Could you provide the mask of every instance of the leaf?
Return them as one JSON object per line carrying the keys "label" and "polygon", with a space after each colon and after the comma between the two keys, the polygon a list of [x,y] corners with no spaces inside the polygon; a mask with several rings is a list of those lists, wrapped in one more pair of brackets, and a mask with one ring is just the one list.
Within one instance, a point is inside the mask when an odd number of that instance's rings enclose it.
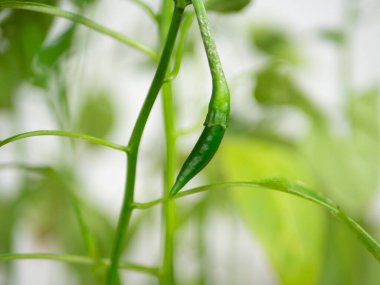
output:
{"label": "leaf", "polygon": [[301,110],[315,122],[323,122],[324,119],[322,114],[307,97],[299,87],[291,76],[289,71],[281,65],[271,63],[258,72],[256,79],[256,84],[253,91],[253,95],[258,103],[265,106],[294,106]]}
{"label": "leaf", "polygon": [[232,13],[239,12],[248,6],[251,2],[251,0],[206,0],[205,4],[207,10],[222,13]]}
{"label": "leaf", "polygon": [[[241,214],[247,222],[254,235],[262,244],[282,284],[315,284],[320,272],[322,258],[323,254],[320,249],[324,241],[325,221],[323,213],[318,208],[312,207],[303,201],[275,193],[260,191],[246,191],[232,191],[232,196]],[[284,175],[296,180],[311,181],[310,177],[297,154],[290,149],[267,142],[241,139],[225,140],[223,148],[219,153],[218,162],[227,180],[256,180],[270,176]],[[286,188],[290,185],[277,182],[271,187]]]}
{"label": "leaf", "polygon": [[87,95],[80,109],[78,121],[78,130],[86,134],[101,138],[106,136],[112,129],[115,122],[115,112],[114,107],[111,101],[109,96],[105,93],[98,93]]}
{"label": "leaf", "polygon": [[313,168],[314,173],[319,179],[324,187],[325,193],[335,200],[352,216],[362,218],[367,211],[368,207],[372,200],[378,186],[378,174],[380,170],[380,166],[379,162],[380,152],[379,145],[380,141],[379,106],[379,93],[375,90],[370,90],[365,92],[358,92],[352,95],[346,111],[347,117],[347,125],[348,129],[347,133],[338,135],[327,130],[321,129],[317,129],[307,137],[305,141],[300,145],[300,149],[303,155]]}
{"label": "leaf", "polygon": [[43,45],[38,52],[34,58],[33,63],[33,67],[36,77],[35,82],[41,85],[45,85],[52,71],[56,68],[59,61],[62,56],[68,51],[71,46],[76,26],[74,23],[65,30],[56,38],[51,42]]}
{"label": "leaf", "polygon": [[104,34],[117,40],[150,56],[153,60],[157,61],[157,53],[152,49],[132,39],[125,36],[89,19],[81,16],[80,14],[76,14],[68,11],[62,10],[54,6],[43,4],[45,3],[22,1],[18,1],[0,0],[0,8],[8,8],[25,10],[32,11],[44,14],[65,18],[78,24],[83,25],[100,33]]}
{"label": "leaf", "polygon": [[[0,108],[11,108],[13,105],[13,96],[16,89],[21,82],[29,78],[32,74],[32,61],[35,55],[39,50],[46,36],[52,22],[52,18],[44,15],[37,15],[22,11],[12,11],[8,17],[4,21],[0,23],[2,41],[5,42],[4,49],[0,51]],[[56,1],[48,1],[54,3]]]}
{"label": "leaf", "polygon": [[257,76],[256,85],[254,90],[254,94],[255,98],[260,104],[271,105],[298,105],[303,104],[303,95],[290,76],[288,72],[279,66],[274,64],[270,64],[258,72]]}
{"label": "leaf", "polygon": [[371,135],[375,140],[380,141],[380,136],[379,138],[380,132],[379,109],[378,105],[380,93],[379,89],[375,87],[359,92],[353,92],[348,103],[346,112],[348,120],[351,126],[354,135],[359,135],[364,134]]}
{"label": "leaf", "polygon": [[294,41],[285,31],[278,27],[272,26],[261,26],[253,29],[251,35],[251,40],[254,46],[261,52],[265,54],[275,60],[285,61],[288,63],[298,63],[300,60]]}

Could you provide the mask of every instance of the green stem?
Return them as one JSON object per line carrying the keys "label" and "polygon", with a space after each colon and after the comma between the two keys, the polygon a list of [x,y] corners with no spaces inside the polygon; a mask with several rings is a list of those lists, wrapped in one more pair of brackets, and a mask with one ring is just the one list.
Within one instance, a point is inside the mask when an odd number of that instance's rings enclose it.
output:
{"label": "green stem", "polygon": [[62,10],[56,7],[40,3],[33,2],[13,1],[0,1],[0,8],[4,8],[21,9],[36,12],[47,14],[67,19],[77,23],[85,26],[91,29],[115,39],[127,45],[144,53],[150,57],[155,61],[157,61],[157,53],[152,49],[146,46],[141,43],[130,38],[91,20],[82,16],[68,11]]}
{"label": "green stem", "polygon": [[[89,257],[72,255],[61,254],[41,253],[30,253],[26,254],[14,253],[8,253],[6,254],[0,254],[0,260],[4,261],[15,260],[47,260],[58,261],[67,263],[87,265],[95,265],[100,263],[104,266],[109,266],[109,260],[105,259],[98,260]],[[158,268],[145,266],[143,265],[131,263],[120,263],[118,268],[129,270],[141,272],[157,276],[159,276],[160,272]]]}
{"label": "green stem", "polygon": [[[329,199],[311,190],[304,185],[299,183],[293,183],[285,178],[279,177],[271,178],[257,181],[245,182],[229,182],[219,183],[202,186],[185,191],[180,192],[175,196],[169,199],[176,199],[203,192],[213,189],[244,188],[249,188],[271,190],[277,191],[293,195],[310,201],[327,209],[336,218],[340,220],[347,225],[350,230],[357,236],[371,254],[380,262],[380,244],[364,229],[357,223],[343,212],[339,206]],[[146,209],[165,202],[170,198],[165,197],[163,198],[157,199],[147,203],[134,203],[133,207],[137,209]]]}
{"label": "green stem", "polygon": [[58,130],[37,130],[39,131],[34,131],[22,133],[8,138],[4,140],[0,141],[0,147],[15,141],[30,137],[45,136],[56,136],[74,138],[84,140],[92,143],[101,145],[124,152],[128,152],[128,148],[124,146],[109,142],[102,139],[87,135],[83,134],[66,131]]}
{"label": "green stem", "polygon": [[[173,98],[173,92],[171,82],[168,82],[163,85],[162,94],[162,102],[164,125],[166,154],[164,170],[164,182],[163,195],[167,196],[174,181],[175,161],[175,143],[176,139],[174,134],[175,130],[175,122]],[[174,242],[175,220],[175,205],[173,200],[166,200],[162,207],[163,223],[163,246],[162,269],[162,274],[160,280],[160,284],[165,285],[170,285],[174,284],[174,270],[173,266],[174,262]],[[167,32],[167,28],[169,20],[169,14],[173,5],[173,0],[162,0],[160,27],[159,30],[161,42],[163,44],[164,37]],[[181,29],[179,41],[183,40],[183,29]]]}
{"label": "green stem", "polygon": [[[168,195],[174,182],[175,174],[175,143],[176,139],[175,136],[174,109],[172,88],[170,84],[166,84],[163,88],[163,105],[164,123],[166,146],[166,154],[164,182],[164,196]],[[173,266],[174,262],[174,243],[175,221],[175,207],[174,200],[167,200],[163,206],[164,236],[163,274],[161,280],[161,284],[170,285],[174,284],[174,271]]]}
{"label": "green stem", "polygon": [[[177,199],[215,189],[226,189],[239,187],[240,188],[263,188],[276,191],[283,192],[304,198],[324,207],[330,210],[330,211],[337,212],[338,206],[329,199],[322,196],[315,192],[294,187],[290,187],[280,186],[284,184],[287,180],[279,177],[256,181],[242,182],[224,182],[206,185],[202,186],[179,192],[176,196],[172,197],[171,199]],[[167,197],[163,197],[146,203],[133,203],[134,208],[139,209],[147,209],[149,208],[165,202],[170,199]]]}
{"label": "green stem", "polygon": [[133,130],[128,146],[130,151],[129,152],[127,163],[127,176],[124,199],[120,215],[111,257],[111,265],[107,273],[107,279],[106,284],[113,285],[117,283],[117,265],[122,252],[122,245],[125,234],[126,235],[128,226],[133,208],[132,206],[134,195],[137,160],[140,143],[145,126],[154,103],[161,88],[165,76],[177,35],[184,10],[175,6],[170,28],[158,67],[148,93]]}
{"label": "green stem", "polygon": [[213,87],[211,99],[209,105],[209,111],[205,122],[205,126],[219,125],[226,129],[229,120],[230,106],[230,93],[224,73],[220,60],[214,39],[211,34],[207,13],[204,5],[203,0],[192,0],[192,1],[200,30],[204,46],[207,56],[212,79],[212,85]]}
{"label": "green stem", "polygon": [[224,74],[223,70],[217,51],[216,45],[211,33],[207,13],[204,5],[203,0],[192,0],[192,1],[200,30],[209,63],[211,73],[213,80],[217,80]]}
{"label": "green stem", "polygon": [[183,56],[186,40],[186,36],[191,25],[193,21],[194,15],[193,13],[188,13],[184,18],[184,19],[183,23],[178,42],[178,45],[176,54],[175,59],[175,63],[173,69],[165,80],[165,82],[169,82],[174,80],[178,75],[182,62]]}

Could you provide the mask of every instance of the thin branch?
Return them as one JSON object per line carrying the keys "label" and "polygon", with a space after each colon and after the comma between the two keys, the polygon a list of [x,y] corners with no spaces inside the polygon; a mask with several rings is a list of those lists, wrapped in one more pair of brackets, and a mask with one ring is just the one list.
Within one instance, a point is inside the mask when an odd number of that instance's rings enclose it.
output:
{"label": "thin branch", "polygon": [[153,10],[151,6],[148,5],[148,4],[141,0],[130,0],[140,6],[155,22],[158,22],[159,18],[159,15]]}
{"label": "thin branch", "polygon": [[134,127],[128,144],[129,152],[127,163],[127,177],[125,187],[125,192],[123,200],[122,208],[120,213],[111,255],[111,265],[107,273],[106,282],[107,285],[114,285],[117,281],[117,267],[118,261],[122,253],[122,246],[124,238],[127,232],[133,208],[131,207],[131,203],[133,203],[135,186],[137,160],[140,144],[147,120],[161,88],[167,69],[180,25],[184,9],[175,6],[169,30],[157,69],[145,100]]}
{"label": "thin branch", "polygon": [[59,17],[64,18],[85,26],[91,29],[115,39],[127,45],[144,53],[150,57],[155,61],[159,60],[156,52],[152,49],[137,41],[130,38],[126,36],[89,19],[78,14],[63,10],[56,7],[40,3],[33,2],[13,1],[0,1],[0,8],[4,8],[19,9],[42,13]]}
{"label": "thin branch", "polygon": [[164,81],[165,83],[173,81],[178,75],[182,62],[183,56],[186,40],[186,36],[188,32],[189,28],[190,28],[194,18],[194,13],[188,13],[184,18],[184,19],[182,27],[179,38],[179,41],[175,58],[175,61],[173,69],[169,75]]}
{"label": "thin branch", "polygon": [[[83,256],[70,255],[62,254],[40,253],[30,253],[26,254],[22,253],[8,253],[4,254],[0,254],[0,260],[6,261],[15,260],[47,260],[56,261],[75,264],[89,265],[93,265],[100,264],[108,268],[110,263],[108,259],[94,259],[89,257]],[[132,263],[120,263],[119,266],[120,269],[124,269],[146,273],[157,276],[161,275],[160,274],[160,270],[155,267],[150,267],[143,265]]]}
{"label": "thin branch", "polygon": [[128,152],[129,151],[127,147],[107,141],[102,139],[87,135],[83,134],[65,131],[59,130],[37,130],[39,131],[34,131],[22,133],[8,138],[4,140],[0,141],[0,148],[5,145],[15,141],[30,137],[45,136],[56,136],[74,138],[83,140],[110,148],[124,152]]}
{"label": "thin branch", "polygon": [[17,169],[26,171],[39,172],[37,173],[50,171],[53,169],[49,166],[41,165],[40,166],[27,164],[26,163],[18,162],[8,162],[6,163],[0,163],[0,170],[7,169]]}
{"label": "thin branch", "polygon": [[[348,227],[359,239],[373,256],[380,262],[380,244],[364,229],[356,222],[342,211],[339,206],[329,199],[311,190],[301,183],[295,183],[291,182],[285,178],[279,177],[271,178],[257,181],[245,182],[227,182],[207,185],[195,188],[185,191],[179,193],[171,199],[182,198],[191,195],[204,192],[213,189],[244,188],[250,188],[272,190],[290,194],[308,200],[325,208],[335,217],[345,223]],[[165,202],[168,198],[160,198],[147,203],[134,203],[133,207],[137,209],[146,209]]]}

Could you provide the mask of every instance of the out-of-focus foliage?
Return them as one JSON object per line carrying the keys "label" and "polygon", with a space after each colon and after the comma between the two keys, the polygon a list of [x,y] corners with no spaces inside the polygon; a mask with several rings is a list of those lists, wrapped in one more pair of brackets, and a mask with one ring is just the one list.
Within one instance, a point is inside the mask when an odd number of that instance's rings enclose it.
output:
{"label": "out-of-focus foliage", "polygon": [[311,133],[303,146],[305,156],[309,161],[314,170],[316,176],[320,179],[326,190],[331,195],[346,209],[350,211],[350,213],[360,217],[364,214],[374,195],[378,184],[380,150],[379,145],[380,141],[379,108],[379,93],[377,89],[372,89],[361,93],[354,93],[348,103],[346,111],[347,123],[347,133],[338,135],[333,133],[329,130],[323,129],[318,129]]}
{"label": "out-of-focus foliage", "polygon": [[[379,231],[379,226],[368,223],[366,216],[379,184],[380,160],[379,89],[373,88],[363,91],[352,90],[344,96],[344,110],[338,110],[345,118],[345,129],[336,131],[323,112],[308,95],[308,91],[299,84],[294,73],[300,71],[303,56],[295,38],[290,32],[274,25],[254,25],[250,33],[251,52],[265,59],[260,67],[254,70],[250,79],[253,87],[246,94],[260,111],[258,121],[245,119],[232,121],[216,160],[208,167],[213,181],[241,180],[254,180],[278,175],[305,182],[330,197],[371,232]],[[208,216],[216,209],[233,208],[244,220],[254,239],[260,241],[280,284],[354,284],[376,285],[380,279],[379,263],[373,259],[353,235],[340,223],[333,220],[319,208],[305,201],[281,193],[239,189],[219,193],[208,193],[194,203],[178,203],[177,228],[179,232],[196,221],[194,255],[199,266],[198,274],[192,276],[192,284],[209,284],[208,241],[205,237]],[[36,85],[48,94],[44,99],[59,126],[101,138],[109,135],[119,116],[108,90],[81,90],[78,112],[73,115],[69,110],[70,95],[62,63],[70,56],[76,53],[76,24],[69,24],[48,38],[55,21],[51,16],[16,10],[0,10],[0,111],[17,117],[16,96],[19,87],[26,82]],[[37,176],[21,175],[21,185],[14,196],[7,197],[1,193],[3,185],[0,180],[0,253],[13,252],[17,226],[25,222],[30,226],[35,240],[40,243],[51,242],[63,252],[100,258],[110,256],[114,227],[109,216],[93,205],[90,198],[84,196],[75,159],[62,148],[60,152],[72,165],[62,166],[64,159],[50,162],[52,167],[40,172]],[[309,126],[300,137],[290,139],[272,127],[277,125],[289,109],[302,113]],[[103,284],[104,267],[67,266],[68,275],[73,276],[77,284]],[[205,0],[209,12],[232,13],[243,11],[254,1],[246,0]],[[318,38],[334,43],[331,47],[341,49],[350,41],[342,29],[321,29],[317,31]],[[136,237],[147,216],[140,214],[131,225],[124,246],[131,252],[141,240]],[[198,37],[191,34],[185,45],[185,56],[192,57],[196,55]],[[67,0],[73,9],[82,12],[96,0]],[[52,0],[35,0],[35,2],[59,5],[68,3]],[[12,263],[0,264],[8,275],[12,270]],[[87,229],[91,234],[86,241],[82,232]],[[182,284],[190,284],[178,277]],[[234,108],[231,116],[237,116]]]}
{"label": "out-of-focus foliage", "polygon": [[[282,284],[315,284],[319,277],[323,255],[322,250],[324,242],[325,221],[323,211],[301,200],[276,193],[242,189],[230,191],[238,209],[247,222],[254,235],[264,247],[275,269]],[[284,175],[294,180],[307,181],[310,185],[314,182],[304,165],[302,160],[294,149],[267,141],[263,141],[252,139],[231,139],[226,141],[218,157],[218,161],[226,181],[249,181],[273,176]]]}
{"label": "out-of-focus foliage", "polygon": [[324,121],[320,112],[307,97],[292,77],[290,69],[280,64],[271,63],[258,72],[256,76],[256,84],[253,93],[257,102],[263,105],[272,106],[290,106],[295,107],[304,112],[308,116],[312,117],[313,120],[321,122]]}
{"label": "out-of-focus foliage", "polygon": [[[35,14],[25,11],[2,11],[2,13],[8,13],[0,23],[1,33],[0,43],[2,47],[0,51],[0,108],[10,108],[13,104],[13,95],[20,83],[25,80],[31,77],[33,73],[32,64],[34,56],[39,50],[49,30],[53,19],[49,16]],[[55,1],[40,1],[46,3],[55,4]]]}
{"label": "out-of-focus foliage", "polygon": [[208,0],[205,2],[207,10],[222,13],[233,13],[238,12],[242,10],[248,6],[251,2],[251,0]]}
{"label": "out-of-focus foliage", "polygon": [[78,125],[78,129],[83,133],[98,137],[105,137],[111,130],[115,122],[114,107],[108,94],[96,91],[95,94],[90,94],[86,96],[83,102],[79,112]]}
{"label": "out-of-focus foliage", "polygon": [[58,68],[59,59],[68,51],[71,46],[76,26],[72,24],[50,43],[44,44],[37,53],[34,58],[33,64],[33,68],[35,73],[35,77],[34,82],[41,85],[45,85],[51,75],[53,70]]}
{"label": "out-of-focus foliage", "polygon": [[321,38],[333,43],[337,45],[342,45],[346,43],[346,36],[341,30],[337,29],[324,29],[320,31],[320,34]]}
{"label": "out-of-focus foliage", "polygon": [[266,25],[262,25],[252,29],[251,38],[252,44],[261,52],[278,61],[284,61],[288,63],[298,63],[300,60],[300,56],[292,38],[284,31],[280,28],[273,26]]}

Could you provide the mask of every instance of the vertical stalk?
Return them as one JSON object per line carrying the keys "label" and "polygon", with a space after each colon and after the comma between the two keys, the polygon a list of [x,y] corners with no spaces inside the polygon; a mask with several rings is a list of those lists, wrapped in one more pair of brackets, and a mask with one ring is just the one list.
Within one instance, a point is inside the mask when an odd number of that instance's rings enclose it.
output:
{"label": "vertical stalk", "polygon": [[[164,179],[164,196],[168,196],[170,190],[174,182],[175,175],[174,170],[175,172],[175,130],[173,106],[173,96],[171,83],[164,85],[163,92],[163,106],[165,130],[166,148],[166,155]],[[174,200],[168,199],[163,205],[164,235],[163,271],[161,281],[161,285],[170,285],[175,284],[174,279],[174,271],[173,267],[174,261],[174,243],[175,221],[175,207]]]}
{"label": "vertical stalk", "polygon": [[216,46],[214,39],[211,34],[210,27],[206,10],[203,0],[192,0],[193,5],[201,34],[208,61],[212,79],[212,85],[213,87],[211,99],[209,105],[209,111],[205,122],[205,126],[218,125],[226,129],[229,121],[230,105],[230,93]]}
{"label": "vertical stalk", "polygon": [[[164,172],[164,182],[163,195],[167,196],[174,181],[175,161],[175,125],[172,85],[170,81],[164,85],[162,91],[162,102],[165,137],[166,154]],[[160,281],[160,284],[165,285],[174,285],[174,271],[173,267],[174,253],[174,242],[175,220],[175,206],[173,200],[169,200],[163,204],[162,214],[163,216],[163,227],[164,231],[163,236],[163,248],[162,273]],[[167,31],[169,11],[172,9],[173,4],[173,0],[163,0],[161,10],[160,26],[159,27],[160,41],[162,46]]]}
{"label": "vertical stalk", "polygon": [[111,263],[107,273],[106,284],[109,285],[113,285],[118,284],[118,264],[122,251],[122,244],[127,231],[133,208],[132,205],[134,201],[134,194],[136,174],[137,160],[140,143],[145,126],[154,103],[163,83],[171,56],[180,25],[184,9],[179,7],[175,7],[171,21],[169,32],[166,41],[157,69],[153,80],[142,108],[140,112],[128,144],[129,152],[127,163],[127,175],[124,199],[117,228],[111,256]]}
{"label": "vertical stalk", "polygon": [[225,85],[224,73],[217,50],[216,45],[214,39],[211,34],[209,22],[206,10],[204,5],[203,0],[192,0],[193,5],[198,22],[199,27],[207,56],[212,77],[213,81],[213,85],[216,86],[219,84]]}

